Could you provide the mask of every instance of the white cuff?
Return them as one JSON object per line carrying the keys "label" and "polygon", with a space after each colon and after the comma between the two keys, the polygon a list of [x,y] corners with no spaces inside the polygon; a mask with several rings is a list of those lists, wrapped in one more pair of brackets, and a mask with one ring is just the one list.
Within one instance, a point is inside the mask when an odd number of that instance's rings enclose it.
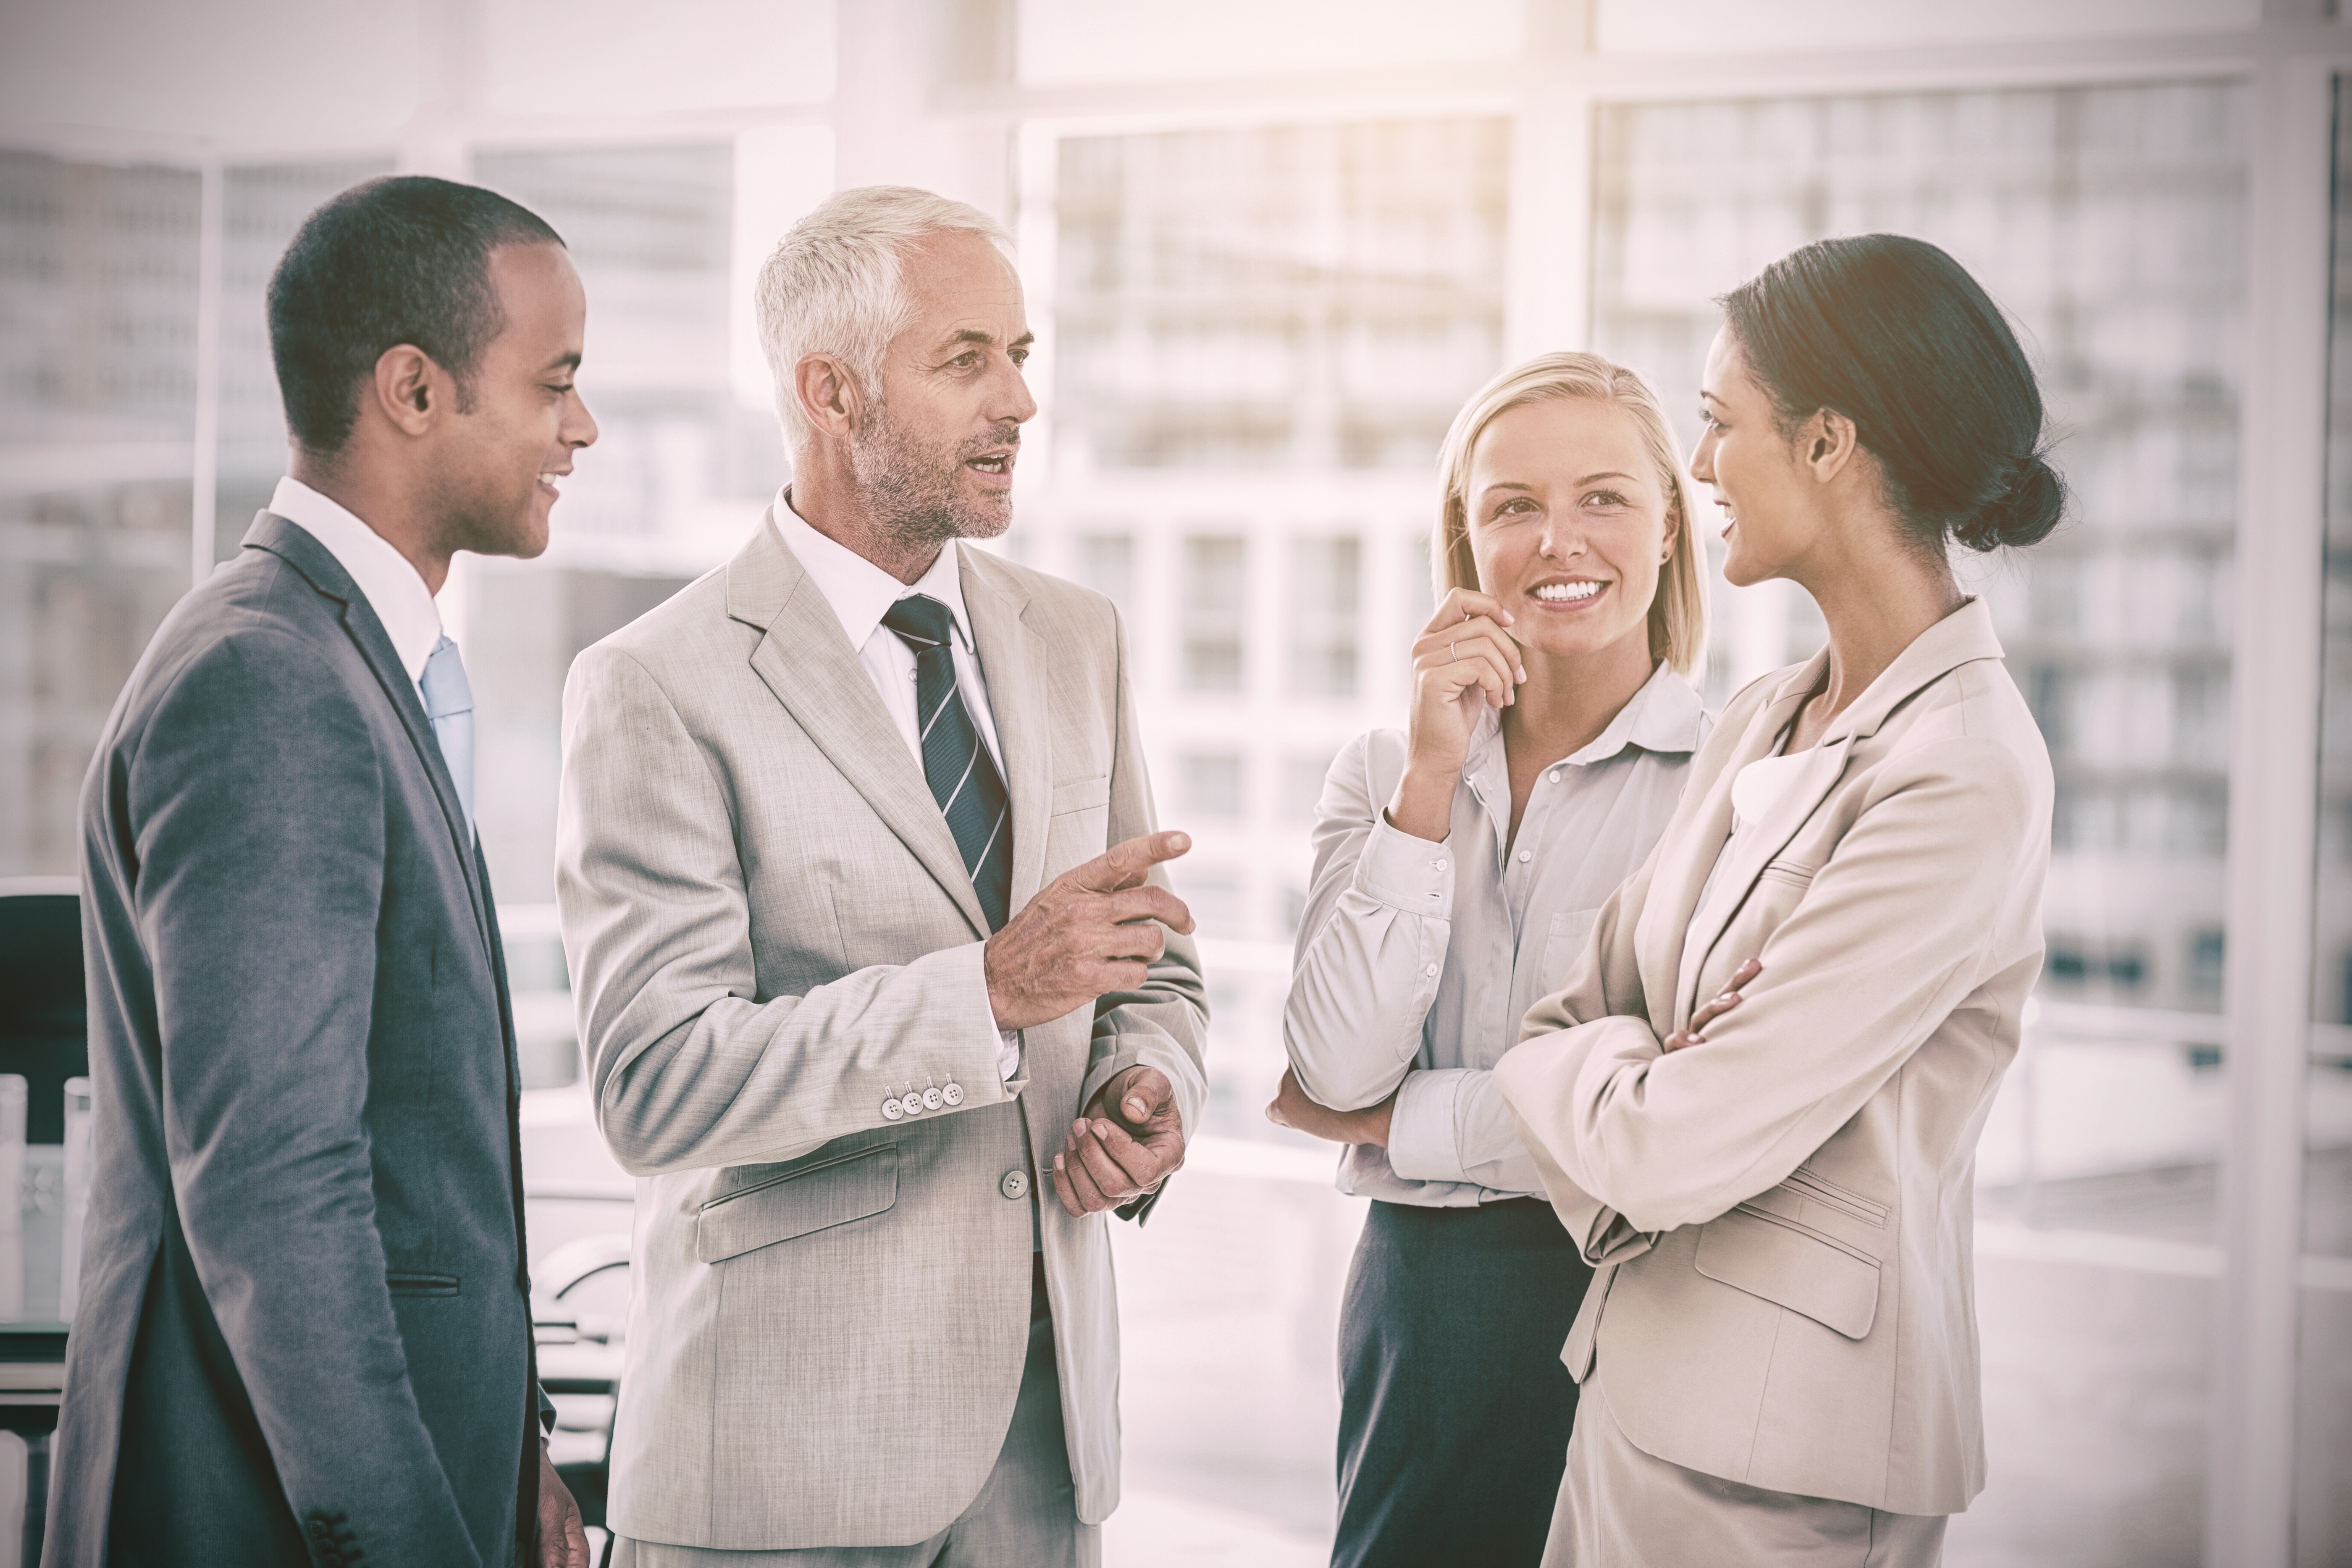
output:
{"label": "white cuff", "polygon": [[[999,1028],[987,990],[983,952],[983,960],[981,969],[981,1014],[985,1017],[989,1033],[995,1037],[988,1046],[997,1064],[1001,1081],[1009,1082],[1018,1075],[1022,1059],[1022,1045],[1021,1031]],[[978,944],[984,949],[984,942]]]}
{"label": "white cuff", "polygon": [[1381,812],[1376,818],[1355,868],[1355,890],[1376,901],[1408,914],[1450,920],[1454,860],[1450,840],[1433,843],[1394,827]]}
{"label": "white cuff", "polygon": [[1423,1182],[1461,1182],[1468,1179],[1463,1170],[1456,1127],[1456,1099],[1469,1068],[1408,1071],[1398,1090],[1391,1111],[1387,1153],[1389,1165],[1398,1177]]}

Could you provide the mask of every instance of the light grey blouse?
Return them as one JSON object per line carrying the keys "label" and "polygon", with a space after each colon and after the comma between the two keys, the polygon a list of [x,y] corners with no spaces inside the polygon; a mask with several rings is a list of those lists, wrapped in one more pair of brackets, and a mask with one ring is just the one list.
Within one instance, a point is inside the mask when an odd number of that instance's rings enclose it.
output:
{"label": "light grey blouse", "polygon": [[1331,766],[1318,806],[1313,880],[1299,931],[1283,1026],[1287,1056],[1309,1098],[1337,1110],[1362,1109],[1397,1091],[1389,1147],[1347,1146],[1340,1154],[1339,1188],[1354,1194],[1422,1206],[1468,1206],[1494,1199],[1541,1194],[1540,1182],[1489,1069],[1517,1037],[1525,1012],[1562,980],[1607,896],[1643,863],[1667,823],[1709,722],[1695,690],[1663,663],[1597,740],[1539,773],[1516,840],[1507,850],[1511,796],[1498,713],[1489,709],[1473,735],[1445,841],[1434,844],[1396,829],[1383,816],[1408,760],[1404,731],[1375,729],[1344,749]]}

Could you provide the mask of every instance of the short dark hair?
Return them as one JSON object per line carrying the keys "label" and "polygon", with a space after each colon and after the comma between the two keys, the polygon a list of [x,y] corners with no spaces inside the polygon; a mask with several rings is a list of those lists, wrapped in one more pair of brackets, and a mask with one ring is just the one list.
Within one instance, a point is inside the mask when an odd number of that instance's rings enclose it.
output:
{"label": "short dark hair", "polygon": [[503,244],[563,243],[551,226],[519,204],[487,189],[428,176],[407,175],[370,179],[331,198],[306,217],[271,276],[267,296],[271,349],[290,436],[304,450],[329,455],[341,450],[357,420],[357,390],[386,350],[405,343],[419,349],[457,379],[461,410],[469,404],[470,379],[482,352],[506,325],[488,271],[490,253]]}
{"label": "short dark hair", "polygon": [[1888,496],[1922,548],[1941,553],[1948,539],[1978,551],[2037,542],[2053,531],[2065,510],[2065,485],[2047,462],[2043,403],[2030,362],[2000,310],[1964,268],[1931,243],[1900,235],[1872,234],[1815,241],[1780,258],[1718,300],[1753,376],[1773,399],[1785,434],[1821,410],[1853,420],[1859,445],[1876,458]]}

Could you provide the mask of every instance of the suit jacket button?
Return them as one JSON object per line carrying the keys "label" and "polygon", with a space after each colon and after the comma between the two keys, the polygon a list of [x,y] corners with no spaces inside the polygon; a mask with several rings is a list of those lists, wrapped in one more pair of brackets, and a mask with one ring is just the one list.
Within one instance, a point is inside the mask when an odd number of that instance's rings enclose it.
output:
{"label": "suit jacket button", "polygon": [[899,1100],[905,1116],[912,1117],[920,1115],[925,1109],[922,1096],[917,1091],[910,1090]]}
{"label": "suit jacket button", "polygon": [[950,1108],[960,1106],[964,1098],[964,1091],[959,1083],[951,1080],[941,1088],[940,1094],[944,1104]]}
{"label": "suit jacket button", "polygon": [[887,1098],[882,1103],[881,1111],[887,1121],[894,1122],[901,1119],[905,1113],[901,1101],[896,1097]]}
{"label": "suit jacket button", "polygon": [[1030,1185],[1029,1178],[1025,1171],[1016,1168],[1004,1173],[1000,1184],[1000,1189],[1003,1196],[1009,1200],[1018,1200],[1027,1195]]}
{"label": "suit jacket button", "polygon": [[928,1110],[935,1110],[940,1109],[943,1102],[942,1091],[935,1087],[930,1087],[922,1091],[921,1099],[924,1108]]}

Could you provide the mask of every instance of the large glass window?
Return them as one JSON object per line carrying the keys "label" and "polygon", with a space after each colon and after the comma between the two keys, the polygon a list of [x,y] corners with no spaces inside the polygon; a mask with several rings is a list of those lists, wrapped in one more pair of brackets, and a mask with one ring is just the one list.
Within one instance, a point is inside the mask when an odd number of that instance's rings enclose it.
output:
{"label": "large glass window", "polygon": [[2295,1530],[2298,1565],[2338,1563],[2352,1555],[2352,78],[2336,79],[2332,279],[2320,729],[2313,960],[2312,1035],[2307,1094],[2298,1453]]}
{"label": "large glass window", "polygon": [[1492,373],[1501,339],[1507,122],[1484,120],[1394,121],[1065,139],[1060,147],[1057,437],[1071,462],[1109,468],[1367,468],[1426,463],[1460,400]]}
{"label": "large glass window", "polygon": [[201,178],[191,171],[73,162],[27,152],[0,152],[0,876],[73,875],[79,867],[77,802],[92,748],[111,703],[150,637],[189,581]]}
{"label": "large glass window", "polygon": [[266,294],[268,279],[302,220],[325,199],[362,180],[394,172],[390,157],[233,165],[223,172],[219,330],[218,447],[214,558],[223,562],[235,559],[246,531],[289,466],[288,434],[268,337]]}
{"label": "large glass window", "polygon": [[1289,608],[1290,639],[1290,686],[1293,696],[1303,699],[1353,699],[1358,689],[1360,631],[1361,541],[1354,536],[1295,538],[1291,546]]}

